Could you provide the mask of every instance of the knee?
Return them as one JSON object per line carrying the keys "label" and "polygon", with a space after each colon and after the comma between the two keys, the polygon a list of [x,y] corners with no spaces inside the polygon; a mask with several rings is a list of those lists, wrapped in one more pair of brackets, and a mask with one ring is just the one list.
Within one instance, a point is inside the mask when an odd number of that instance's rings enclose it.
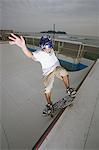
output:
{"label": "knee", "polygon": [[67,78],[68,80],[69,76],[70,75],[65,75],[60,77],[63,79],[66,79]]}
{"label": "knee", "polygon": [[45,88],[44,93],[47,94],[51,92],[51,88]]}

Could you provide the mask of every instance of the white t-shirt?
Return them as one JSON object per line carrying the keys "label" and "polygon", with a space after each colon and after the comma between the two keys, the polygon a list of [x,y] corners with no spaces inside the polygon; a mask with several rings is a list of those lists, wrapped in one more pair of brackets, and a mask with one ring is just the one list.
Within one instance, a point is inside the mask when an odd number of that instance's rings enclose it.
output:
{"label": "white t-shirt", "polygon": [[41,64],[43,72],[44,77],[45,76],[52,72],[57,66],[61,66],[60,65],[59,61],[55,55],[54,51],[53,51],[50,53],[48,53],[42,50],[42,49],[38,49],[34,52],[33,53],[33,54],[36,59],[37,62],[38,60]]}

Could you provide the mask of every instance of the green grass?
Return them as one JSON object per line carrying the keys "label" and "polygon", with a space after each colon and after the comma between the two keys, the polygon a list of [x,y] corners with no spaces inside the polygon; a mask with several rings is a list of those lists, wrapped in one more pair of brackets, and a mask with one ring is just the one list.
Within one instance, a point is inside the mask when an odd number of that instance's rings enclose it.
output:
{"label": "green grass", "polygon": [[86,52],[83,57],[91,60],[97,60],[99,58],[99,54],[94,53],[90,53]]}

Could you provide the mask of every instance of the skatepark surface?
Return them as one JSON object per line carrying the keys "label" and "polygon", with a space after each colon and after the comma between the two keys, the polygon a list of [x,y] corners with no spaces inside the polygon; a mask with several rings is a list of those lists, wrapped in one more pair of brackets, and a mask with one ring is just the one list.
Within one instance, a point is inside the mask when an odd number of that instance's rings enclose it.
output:
{"label": "skatepark surface", "polygon": [[87,77],[78,91],[77,96],[76,95],[74,106],[70,109],[66,109],[57,122],[39,149],[40,150],[98,150],[99,148],[99,61],[98,59],[96,63]]}
{"label": "skatepark surface", "polygon": [[[46,103],[43,91],[44,87],[42,79],[42,72],[40,64],[37,62],[35,62],[25,56],[17,46],[11,46],[7,44],[0,44],[0,88],[0,133],[1,137],[0,141],[1,149],[7,149],[11,150],[18,149],[26,149],[28,150],[32,148],[44,132],[51,123],[54,118],[52,119],[49,117],[42,117],[42,111]],[[97,131],[97,119],[99,123],[99,112],[97,108],[99,105],[98,101],[99,97],[99,63],[98,60],[91,72],[86,79],[79,90],[76,97],[74,106],[70,110],[66,110],[62,115],[41,146],[40,149],[44,150],[45,149],[51,150],[58,149],[78,149],[83,147],[84,143],[86,143],[85,146],[90,147],[90,143],[94,145],[99,146],[97,140],[92,140],[92,138],[98,138],[99,140],[99,135]],[[81,82],[91,67],[93,63],[91,63],[88,67],[82,70],[75,72],[70,72],[70,79],[72,87],[77,87]],[[59,98],[65,96],[65,89],[63,84],[60,80],[56,78],[55,80],[54,87],[52,92],[53,96],[52,95],[53,102]]]}

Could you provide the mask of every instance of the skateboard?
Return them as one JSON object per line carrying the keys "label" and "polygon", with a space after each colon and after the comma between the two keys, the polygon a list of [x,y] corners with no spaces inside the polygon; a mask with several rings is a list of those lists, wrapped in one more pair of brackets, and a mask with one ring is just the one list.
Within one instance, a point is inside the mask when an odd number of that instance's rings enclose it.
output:
{"label": "skateboard", "polygon": [[63,109],[69,106],[72,106],[73,104],[74,97],[71,97],[67,95],[66,96],[60,99],[54,103],[53,102],[53,106],[50,112],[46,114],[45,115],[45,116],[49,116],[53,117],[55,112],[59,110]]}

